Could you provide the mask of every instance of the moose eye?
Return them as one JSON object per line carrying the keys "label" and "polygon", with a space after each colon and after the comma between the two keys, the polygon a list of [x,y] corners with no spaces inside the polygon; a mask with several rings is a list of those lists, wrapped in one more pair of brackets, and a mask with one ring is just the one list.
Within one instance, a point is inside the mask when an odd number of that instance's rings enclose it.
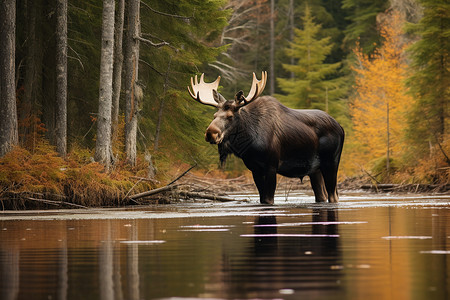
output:
{"label": "moose eye", "polygon": [[232,117],[234,116],[230,115],[225,118],[229,121],[230,121],[234,118]]}

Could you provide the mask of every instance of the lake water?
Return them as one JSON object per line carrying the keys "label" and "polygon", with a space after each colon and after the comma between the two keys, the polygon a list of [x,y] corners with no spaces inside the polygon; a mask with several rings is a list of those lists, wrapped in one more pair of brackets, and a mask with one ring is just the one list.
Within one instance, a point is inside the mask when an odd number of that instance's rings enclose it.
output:
{"label": "lake water", "polygon": [[339,204],[314,204],[312,195],[300,193],[277,197],[274,207],[260,206],[253,195],[248,202],[216,203],[185,203],[124,209],[101,209],[18,212],[0,212],[0,299],[181,299],[185,298],[234,299],[450,299],[450,196],[353,194],[343,194]]}

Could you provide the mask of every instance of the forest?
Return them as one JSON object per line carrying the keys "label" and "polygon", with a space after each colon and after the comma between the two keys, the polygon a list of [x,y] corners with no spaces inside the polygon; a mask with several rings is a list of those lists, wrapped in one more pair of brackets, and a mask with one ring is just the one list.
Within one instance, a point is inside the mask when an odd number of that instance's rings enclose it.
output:
{"label": "forest", "polygon": [[16,193],[42,193],[60,195],[69,201],[85,205],[119,204],[131,190],[141,192],[167,183],[189,166],[196,166],[197,172],[229,177],[245,174],[245,166],[237,159],[232,159],[220,170],[217,148],[204,142],[204,132],[214,113],[214,109],[192,101],[187,90],[191,76],[203,74],[209,83],[218,76],[222,77],[219,93],[231,100],[237,91],[250,89],[252,72],[268,71],[268,81],[264,94],[274,96],[285,105],[299,109],[321,109],[333,116],[346,130],[346,138],[339,174],[340,180],[363,177],[378,183],[416,184],[421,183],[445,185],[450,182],[450,133],[449,110],[450,86],[450,3],[440,0],[200,0],[83,0],[2,0],[0,10],[0,191],[1,199]]}

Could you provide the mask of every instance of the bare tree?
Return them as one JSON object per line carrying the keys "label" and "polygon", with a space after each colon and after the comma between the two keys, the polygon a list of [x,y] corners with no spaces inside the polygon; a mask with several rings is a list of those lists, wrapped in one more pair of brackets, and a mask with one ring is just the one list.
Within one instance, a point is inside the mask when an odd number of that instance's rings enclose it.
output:
{"label": "bare tree", "polygon": [[125,0],[118,0],[117,10],[115,15],[114,48],[114,56],[113,79],[113,91],[112,114],[112,144],[116,141],[118,133],[118,124],[119,108],[122,79],[123,55],[122,47],[123,41],[124,14],[125,8]]}
{"label": "bare tree", "polygon": [[15,86],[15,21],[16,17],[15,0],[2,0],[0,8],[0,81],[0,157],[10,151],[14,146],[18,144],[18,131]]}
{"label": "bare tree", "polygon": [[270,95],[273,95],[275,91],[275,37],[275,24],[274,26],[275,20],[275,0],[270,0],[270,8],[271,13],[270,24],[270,54],[269,58],[270,62],[269,71],[269,87]]}
{"label": "bare tree", "polygon": [[96,160],[104,165],[108,171],[111,161],[111,121],[112,99],[113,89],[112,91],[113,73],[114,43],[114,24],[115,4],[115,0],[103,0],[102,29],[102,41],[101,52],[100,71],[99,94],[99,107],[97,125],[97,133],[95,159]]}
{"label": "bare tree", "polygon": [[125,72],[125,99],[126,103],[125,116],[125,149],[127,161],[132,165],[136,165],[137,151],[136,145],[137,133],[137,124],[139,101],[142,95],[142,89],[135,83],[138,79],[139,50],[140,42],[139,38],[140,34],[140,22],[139,18],[140,0],[131,0],[127,2],[127,19],[126,32],[124,64]]}
{"label": "bare tree", "polygon": [[61,157],[65,157],[67,153],[67,4],[67,0],[57,0],[56,9],[56,19],[57,17],[56,26],[56,106],[57,104],[56,113],[56,143],[57,151]]}

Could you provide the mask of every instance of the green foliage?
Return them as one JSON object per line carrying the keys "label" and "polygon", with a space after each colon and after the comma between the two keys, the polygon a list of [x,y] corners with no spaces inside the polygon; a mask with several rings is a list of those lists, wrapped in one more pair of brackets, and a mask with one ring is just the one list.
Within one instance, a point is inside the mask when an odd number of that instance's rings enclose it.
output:
{"label": "green foliage", "polygon": [[[92,123],[92,117],[98,109],[99,78],[100,64],[102,6],[101,2],[94,0],[87,1],[80,1],[70,2],[68,8],[68,70],[69,74],[68,79],[68,129],[69,137],[76,137],[76,139],[84,136],[83,143],[91,148],[95,145],[94,139],[95,130],[90,130]],[[73,138],[69,140],[72,143],[76,142]]]}
{"label": "green foliage", "polygon": [[389,158],[389,170],[388,172],[387,165],[387,158],[385,157],[381,157],[371,162],[372,168],[372,172],[373,176],[377,179],[378,182],[392,182],[392,176],[398,171],[399,167],[399,162],[393,158]]}
{"label": "green foliage", "polygon": [[[155,42],[166,41],[170,46],[157,48],[141,43],[139,81],[144,85],[144,99],[141,113],[140,130],[143,134],[139,136],[141,149],[153,147],[157,124],[160,122],[161,132],[158,142],[159,150],[176,159],[193,162],[200,160],[199,155],[205,146],[203,139],[203,133],[209,119],[212,115],[211,110],[204,107],[191,99],[186,88],[190,81],[190,76],[202,69],[203,64],[214,61],[220,52],[224,51],[225,47],[215,46],[215,42],[222,29],[226,25],[229,11],[222,9],[226,1],[146,1],[141,3],[142,36]],[[162,105],[162,115],[159,114]],[[173,15],[168,16],[161,13]]]}
{"label": "green foliage", "polygon": [[408,134],[411,141],[415,147],[412,147],[413,151],[428,154],[430,148],[429,144],[441,143],[450,132],[449,110],[450,96],[450,47],[450,4],[445,1],[429,0],[421,0],[420,2],[424,8],[423,17],[417,24],[408,25],[409,30],[419,38],[409,49],[409,53],[412,60],[411,67],[411,75],[408,81],[411,94],[416,100],[409,115],[409,127]]}
{"label": "green foliage", "polygon": [[280,100],[287,105],[294,108],[312,108],[338,112],[342,108],[335,104],[339,103],[339,99],[345,92],[342,83],[342,78],[335,78],[341,64],[339,63],[328,64],[324,62],[331,51],[333,46],[330,42],[330,37],[318,39],[318,36],[321,29],[320,25],[316,24],[308,6],[305,9],[305,14],[302,19],[303,23],[303,29],[295,29],[295,36],[293,41],[286,50],[287,55],[295,59],[295,64],[283,64],[283,67],[288,71],[293,73],[295,77],[286,79],[278,78],[279,86],[287,95],[276,95]]}
{"label": "green foliage", "polygon": [[342,7],[348,11],[349,17],[348,15],[349,24],[345,31],[345,35],[344,44],[347,49],[352,49],[358,40],[364,53],[371,53],[377,46],[381,44],[380,36],[379,36],[377,28],[377,16],[387,10],[390,4],[388,0],[342,0]]}

